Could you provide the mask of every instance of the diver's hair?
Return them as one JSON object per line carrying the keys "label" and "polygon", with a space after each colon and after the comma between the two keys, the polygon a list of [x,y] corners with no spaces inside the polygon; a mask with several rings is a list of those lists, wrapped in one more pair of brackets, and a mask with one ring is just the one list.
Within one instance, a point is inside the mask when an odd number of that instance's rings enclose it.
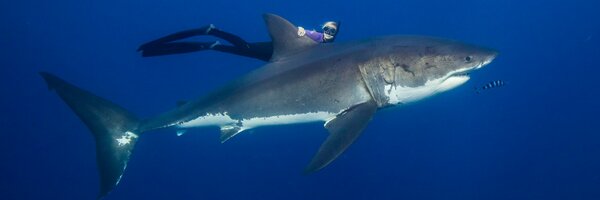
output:
{"label": "diver's hair", "polygon": [[338,27],[338,23],[334,21],[327,21],[329,22],[325,22],[322,27],[322,28],[327,27],[332,27],[336,29],[337,31]]}

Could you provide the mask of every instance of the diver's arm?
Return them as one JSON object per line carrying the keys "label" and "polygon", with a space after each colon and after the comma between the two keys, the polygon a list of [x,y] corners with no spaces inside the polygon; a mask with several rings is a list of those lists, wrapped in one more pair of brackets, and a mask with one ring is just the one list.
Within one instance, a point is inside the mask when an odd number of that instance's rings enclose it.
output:
{"label": "diver's arm", "polygon": [[297,33],[300,37],[304,36],[308,37],[314,41],[319,43],[323,43],[324,41],[323,37],[323,33],[313,30],[306,30],[306,29],[302,27],[298,27],[298,33]]}

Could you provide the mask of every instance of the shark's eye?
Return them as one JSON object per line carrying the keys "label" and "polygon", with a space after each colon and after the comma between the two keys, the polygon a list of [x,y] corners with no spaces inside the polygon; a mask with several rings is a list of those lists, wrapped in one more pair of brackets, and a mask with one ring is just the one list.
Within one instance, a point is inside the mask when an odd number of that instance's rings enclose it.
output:
{"label": "shark's eye", "polygon": [[472,61],[472,57],[471,56],[467,56],[464,58],[466,62],[471,62]]}

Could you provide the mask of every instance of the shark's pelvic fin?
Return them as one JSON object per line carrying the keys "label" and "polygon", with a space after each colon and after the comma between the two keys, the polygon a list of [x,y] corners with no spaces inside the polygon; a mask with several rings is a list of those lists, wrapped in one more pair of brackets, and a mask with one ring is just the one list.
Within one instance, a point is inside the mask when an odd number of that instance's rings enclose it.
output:
{"label": "shark's pelvic fin", "polygon": [[236,135],[242,131],[243,131],[240,127],[236,126],[224,126],[220,128],[221,132],[220,139],[222,144],[223,143],[225,142]]}
{"label": "shark's pelvic fin", "polygon": [[274,62],[280,60],[285,57],[295,54],[302,51],[306,49],[317,45],[318,43],[314,41],[306,36],[298,36],[298,28],[285,19],[279,16],[272,14],[264,14],[264,19],[273,42],[273,54],[271,58],[271,62]]}
{"label": "shark's pelvic fin", "polygon": [[317,153],[313,158],[309,165],[306,167],[305,172],[310,173],[315,172],[326,166],[336,158],[357,139],[370,120],[377,109],[377,103],[373,101],[368,101],[354,106],[338,115],[336,118],[326,123],[325,126],[328,130],[330,134],[326,140],[321,146]]}
{"label": "shark's pelvic fin", "polygon": [[40,74],[45,80],[50,90],[55,90],[62,99],[75,113],[80,118],[93,134],[96,142],[96,148],[97,162],[100,178],[100,190],[98,198],[105,196],[118,184],[126,167],[132,151],[138,139],[138,133],[136,131],[138,124],[138,119],[123,108],[109,101],[73,85],[49,73],[41,72]]}

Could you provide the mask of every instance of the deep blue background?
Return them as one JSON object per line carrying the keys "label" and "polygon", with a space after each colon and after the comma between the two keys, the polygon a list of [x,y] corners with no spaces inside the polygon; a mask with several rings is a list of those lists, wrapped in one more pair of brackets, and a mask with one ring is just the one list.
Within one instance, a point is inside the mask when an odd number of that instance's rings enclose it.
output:
{"label": "deep blue background", "polygon": [[[240,135],[224,144],[219,144],[217,128],[195,129],[180,137],[167,130],[146,135],[141,139],[120,185],[106,199],[600,199],[600,154],[598,60],[600,56],[600,18],[598,1],[518,0],[470,1],[343,1],[244,1],[141,0],[119,1],[64,0],[60,1],[23,0],[0,1],[0,199],[94,199],[99,189],[93,140],[87,129],[54,93],[49,92],[37,72],[48,71],[121,105],[142,116],[151,116],[172,108],[177,100],[200,96],[261,65],[260,61],[211,52],[143,59],[134,51],[139,44],[171,32],[213,23],[250,41],[269,40],[261,16],[264,12],[276,13],[299,25],[316,28],[323,21],[334,19],[344,21],[338,42],[390,34],[415,34],[447,37],[498,49],[502,53],[492,64],[475,73],[467,84],[457,89],[408,106],[379,112],[359,140],[331,165],[315,175],[304,176],[301,172],[327,134],[320,123],[260,128]],[[471,88],[498,78],[510,84],[477,96]]]}

